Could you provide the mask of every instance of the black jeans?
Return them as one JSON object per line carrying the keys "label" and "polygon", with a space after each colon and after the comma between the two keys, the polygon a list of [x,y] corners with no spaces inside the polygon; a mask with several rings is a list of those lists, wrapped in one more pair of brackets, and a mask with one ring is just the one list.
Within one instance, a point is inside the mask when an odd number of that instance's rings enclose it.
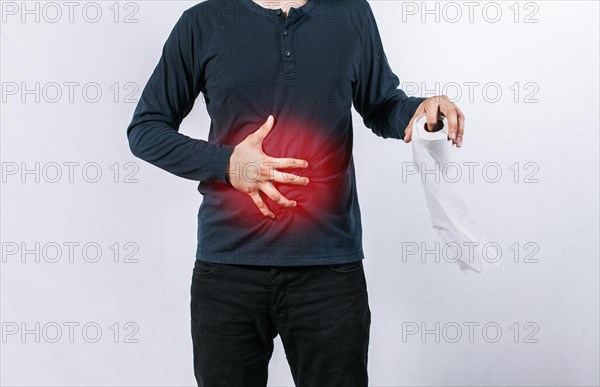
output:
{"label": "black jeans", "polygon": [[368,387],[367,360],[371,316],[362,261],[331,265],[293,266],[269,266],[217,264],[197,260],[193,272],[191,290],[191,330],[193,343],[194,369],[198,387],[266,387],[268,377],[268,366],[273,350],[273,340],[279,333],[296,387]]}

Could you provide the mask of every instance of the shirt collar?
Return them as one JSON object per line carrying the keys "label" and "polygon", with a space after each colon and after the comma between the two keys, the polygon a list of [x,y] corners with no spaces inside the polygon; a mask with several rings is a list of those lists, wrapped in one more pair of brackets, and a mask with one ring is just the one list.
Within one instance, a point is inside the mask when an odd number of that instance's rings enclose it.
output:
{"label": "shirt collar", "polygon": [[[263,7],[252,0],[242,0],[242,4],[243,3],[250,9],[255,12],[265,16],[271,17],[276,14],[274,13],[278,10],[274,8],[267,8]],[[318,0],[309,0],[299,8],[293,8],[296,11],[292,11],[292,8],[288,11],[288,17],[290,12],[298,12],[300,16],[304,15],[310,12],[316,4]],[[283,9],[278,9],[281,11]]]}

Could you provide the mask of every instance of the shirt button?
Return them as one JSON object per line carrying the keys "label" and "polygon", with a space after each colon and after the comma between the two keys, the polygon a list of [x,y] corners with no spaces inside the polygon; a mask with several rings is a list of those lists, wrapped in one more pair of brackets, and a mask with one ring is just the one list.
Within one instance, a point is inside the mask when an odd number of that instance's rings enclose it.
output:
{"label": "shirt button", "polygon": [[291,52],[288,50],[287,49],[284,53],[284,54],[286,57],[290,57],[291,56]]}
{"label": "shirt button", "polygon": [[287,36],[289,32],[287,29],[283,29],[283,35]]}
{"label": "shirt button", "polygon": [[278,9],[273,12],[277,15],[280,15],[281,14],[281,10]]}

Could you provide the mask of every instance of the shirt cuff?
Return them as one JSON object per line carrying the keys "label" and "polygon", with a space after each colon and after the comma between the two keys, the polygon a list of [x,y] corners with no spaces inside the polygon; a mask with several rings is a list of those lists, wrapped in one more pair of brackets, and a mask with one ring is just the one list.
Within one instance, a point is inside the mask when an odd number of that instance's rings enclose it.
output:
{"label": "shirt cuff", "polygon": [[230,183],[227,177],[228,173],[227,174],[228,169],[229,161],[234,149],[234,146],[224,145],[220,145],[215,155],[215,159],[213,164],[216,168],[214,177],[217,182],[223,183],[230,184]]}
{"label": "shirt cuff", "polygon": [[396,119],[397,119],[396,123],[399,127],[398,128],[399,138],[403,139],[405,135],[405,129],[409,124],[416,111],[422,102],[428,98],[416,97],[408,97],[404,102],[398,112]]}

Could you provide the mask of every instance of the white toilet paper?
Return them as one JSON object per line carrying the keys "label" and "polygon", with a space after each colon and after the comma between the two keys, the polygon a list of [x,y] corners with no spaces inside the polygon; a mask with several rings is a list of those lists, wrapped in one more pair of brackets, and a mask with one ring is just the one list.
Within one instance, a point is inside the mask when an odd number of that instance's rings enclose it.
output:
{"label": "white toilet paper", "polygon": [[448,132],[448,124],[445,117],[439,116],[444,125],[443,129],[436,132],[429,132],[425,130],[426,116],[422,115],[414,122],[412,136],[413,160],[421,176],[427,204],[434,228],[449,248],[445,251],[455,251],[455,255],[451,259],[456,261],[462,271],[466,273],[473,271],[480,273],[484,273],[491,269],[500,270],[505,269],[500,255],[495,254],[495,250],[480,230],[470,214],[464,202],[455,191],[452,182],[455,176],[448,176],[448,171],[457,171],[446,166],[458,166],[451,156],[452,144],[447,140]]}

